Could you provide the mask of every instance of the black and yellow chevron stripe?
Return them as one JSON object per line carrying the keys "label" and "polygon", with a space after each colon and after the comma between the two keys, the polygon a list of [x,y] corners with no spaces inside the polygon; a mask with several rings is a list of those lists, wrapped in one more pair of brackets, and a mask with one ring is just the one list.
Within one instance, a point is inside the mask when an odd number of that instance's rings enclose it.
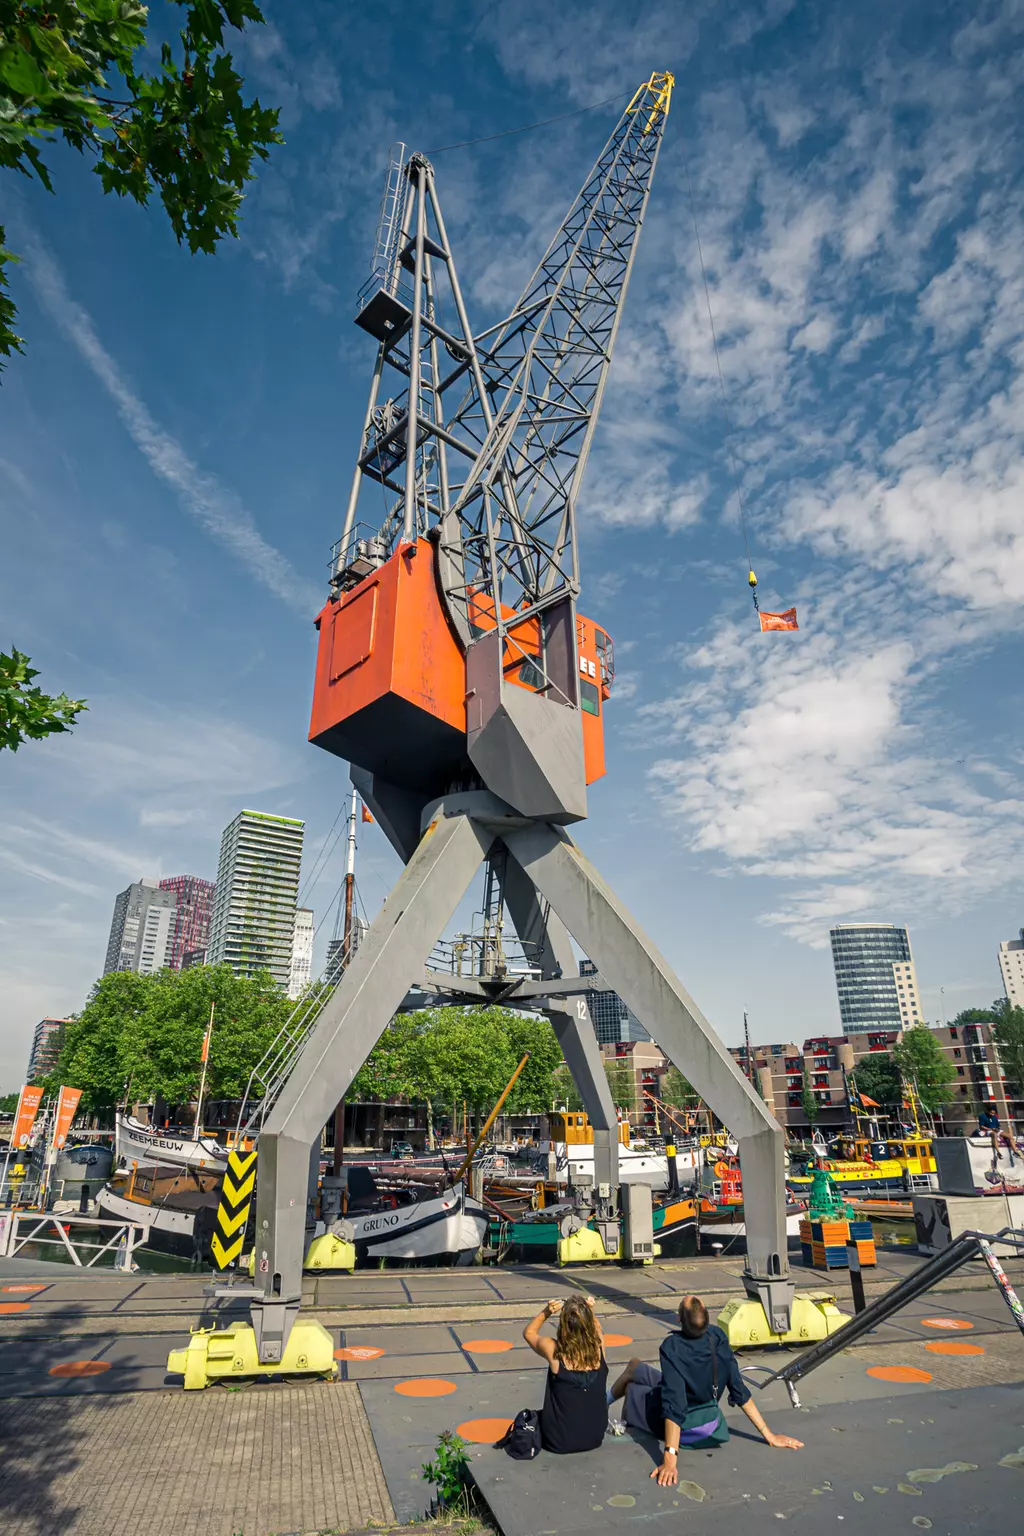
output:
{"label": "black and yellow chevron stripe", "polygon": [[247,1221],[255,1188],[257,1151],[244,1153],[230,1152],[224,1178],[221,1197],[216,1216],[216,1228],[211,1241],[212,1254],[219,1269],[223,1269],[241,1256]]}

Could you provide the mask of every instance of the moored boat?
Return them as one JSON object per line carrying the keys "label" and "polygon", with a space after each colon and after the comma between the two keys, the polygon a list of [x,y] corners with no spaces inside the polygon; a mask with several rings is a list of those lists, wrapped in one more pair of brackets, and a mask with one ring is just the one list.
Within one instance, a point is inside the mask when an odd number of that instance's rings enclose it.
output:
{"label": "moored boat", "polygon": [[230,1150],[211,1137],[191,1135],[153,1128],[126,1114],[117,1113],[115,1120],[115,1145],[117,1161],[123,1168],[130,1168],[133,1163],[148,1167],[168,1167],[225,1170]]}

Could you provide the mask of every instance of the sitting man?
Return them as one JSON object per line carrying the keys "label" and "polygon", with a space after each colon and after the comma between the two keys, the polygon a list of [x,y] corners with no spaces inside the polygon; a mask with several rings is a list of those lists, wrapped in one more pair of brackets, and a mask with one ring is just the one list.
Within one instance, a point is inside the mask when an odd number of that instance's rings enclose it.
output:
{"label": "sitting man", "polygon": [[701,1299],[690,1294],[682,1299],[679,1310],[680,1331],[669,1334],[660,1345],[660,1372],[634,1358],[610,1390],[609,1403],[625,1396],[625,1423],[664,1439],[663,1463],[651,1473],[661,1487],[676,1484],[678,1446],[703,1447],[724,1443],[730,1434],[718,1401],[727,1386],[730,1405],[740,1407],[770,1447],[800,1449],[804,1443],[789,1436],[772,1434],[752,1400],[750,1391],[741,1377],[737,1361],[722,1329],[709,1325],[708,1309]]}

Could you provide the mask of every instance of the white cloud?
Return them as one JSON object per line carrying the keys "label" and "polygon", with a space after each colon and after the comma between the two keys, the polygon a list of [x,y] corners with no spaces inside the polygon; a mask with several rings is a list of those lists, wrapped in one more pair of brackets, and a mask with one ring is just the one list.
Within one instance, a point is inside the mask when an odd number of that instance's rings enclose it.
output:
{"label": "white cloud", "polygon": [[156,475],[173,489],[185,510],[261,584],[305,616],[318,606],[319,590],[296,572],[287,559],[260,535],[252,516],[235,494],[192,462],[180,443],[158,425],[101,342],[91,317],[70,295],[55,259],[33,229],[21,217],[17,218],[18,240],[25,257],[25,270],[39,300],[61,332],[70,341],[112,399],[131,438]]}

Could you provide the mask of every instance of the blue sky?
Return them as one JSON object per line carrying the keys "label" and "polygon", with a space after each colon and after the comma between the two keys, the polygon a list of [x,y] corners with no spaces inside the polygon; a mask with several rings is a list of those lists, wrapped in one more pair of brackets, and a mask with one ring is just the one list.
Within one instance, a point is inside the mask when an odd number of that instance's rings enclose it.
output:
{"label": "blue sky", "polygon": [[[352,323],[354,297],[366,274],[389,142],[430,150],[628,94],[654,69],[674,69],[678,84],[582,502],[583,607],[615,635],[621,679],[607,718],[610,774],[594,789],[580,841],[638,915],[726,1040],[738,1040],[745,1008],[756,1038],[785,1040],[839,1027],[826,930],[834,920],[907,922],[929,1019],[997,993],[996,945],[1024,923],[1020,634],[1024,578],[1024,251],[1019,130],[1024,4],[862,0],[855,8],[769,0],[623,5],[337,3],[266,1],[270,27],[235,50],[265,104],[280,105],[286,139],[247,200],[241,239],[211,259],[179,251],[161,213],[105,199],[85,163],[55,149],[56,198],[6,177],[4,208],[28,357],[11,363],[0,392],[4,640],[30,652],[45,682],[91,701],[77,732],[0,758],[0,1087],[18,1084],[37,1018],[80,1007],[102,963],[113,895],[140,874],[214,873],[220,830],[242,805],[305,817],[310,866],[346,791],[344,765],[306,744],[316,615],[342,513],[372,361],[372,344]],[[512,303],[618,115],[613,105],[538,131],[436,156],[437,182],[473,317],[482,328]],[[735,453],[765,607],[799,606],[800,634],[761,636],[754,625],[728,464]],[[397,869],[379,831],[363,829],[359,884],[372,916]],[[687,195],[693,186],[734,430],[726,432]],[[341,873],[338,855],[311,895],[319,920]]]}

